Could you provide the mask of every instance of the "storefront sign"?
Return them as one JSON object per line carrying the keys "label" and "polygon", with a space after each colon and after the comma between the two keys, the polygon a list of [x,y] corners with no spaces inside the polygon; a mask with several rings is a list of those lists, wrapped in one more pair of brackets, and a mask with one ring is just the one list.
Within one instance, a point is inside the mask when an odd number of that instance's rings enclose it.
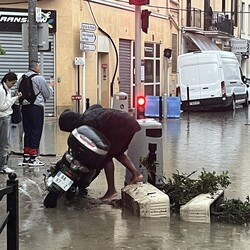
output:
{"label": "storefront sign", "polygon": [[[28,22],[28,13],[27,9],[16,9],[4,8],[0,8],[0,31],[19,32],[23,31],[22,30],[22,23],[24,23]],[[55,33],[56,31],[56,11],[48,10],[42,10],[43,17],[42,20],[43,22],[47,22],[49,27],[49,32],[51,33]]]}

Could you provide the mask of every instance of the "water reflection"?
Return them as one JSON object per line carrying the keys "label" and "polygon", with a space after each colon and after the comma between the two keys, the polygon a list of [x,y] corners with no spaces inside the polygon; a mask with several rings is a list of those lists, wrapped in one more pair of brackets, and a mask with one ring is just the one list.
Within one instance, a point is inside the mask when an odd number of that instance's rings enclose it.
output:
{"label": "water reflection", "polygon": [[250,174],[249,165],[250,156],[249,151],[250,128],[248,125],[249,110],[245,109],[237,109],[236,112],[208,112],[200,113],[182,114],[181,118],[177,123],[169,120],[164,124],[164,128],[166,137],[164,142],[165,162],[165,172],[170,176],[174,171],[179,170],[180,172],[188,174],[197,169],[197,175],[204,168],[208,171],[215,171],[219,174],[228,169],[232,184],[227,193],[230,196],[234,195],[245,198],[248,193],[249,187],[248,181],[246,177]]}
{"label": "water reflection", "polygon": [[[129,212],[106,205],[85,206],[81,203],[77,204],[62,203],[55,209],[44,209],[42,203],[44,192],[42,183],[43,179],[42,174],[46,172],[46,168],[36,169],[32,172],[16,166],[20,185],[20,249],[80,249],[149,249],[170,250],[174,249],[189,250],[212,249],[229,250],[249,249],[250,237],[250,227],[227,225],[219,223],[206,224],[181,222],[178,217],[164,218],[139,218],[134,216]],[[182,113],[180,119],[168,119],[163,122],[163,130],[164,172],[167,177],[171,177],[176,170],[189,174],[197,169],[194,179],[204,168],[208,171],[215,171],[218,175],[227,169],[232,183],[225,192],[225,196],[229,198],[239,198],[243,200],[249,194],[250,186],[249,178],[250,174],[249,164],[250,160],[249,147],[250,131],[249,110],[241,108],[233,112]],[[46,122],[41,143],[41,153],[62,155],[67,148],[67,138],[68,134],[60,131],[56,122]],[[89,188],[90,197],[95,198],[102,196],[107,188],[103,171]],[[122,189],[124,182],[125,168],[116,162],[115,176],[117,190]],[[18,129],[16,127],[13,134],[13,149],[19,151],[22,146],[19,141]],[[4,239],[0,237],[0,243],[5,249],[6,243]],[[6,177],[0,175],[1,183],[5,183]],[[11,159],[13,166],[17,159]]]}

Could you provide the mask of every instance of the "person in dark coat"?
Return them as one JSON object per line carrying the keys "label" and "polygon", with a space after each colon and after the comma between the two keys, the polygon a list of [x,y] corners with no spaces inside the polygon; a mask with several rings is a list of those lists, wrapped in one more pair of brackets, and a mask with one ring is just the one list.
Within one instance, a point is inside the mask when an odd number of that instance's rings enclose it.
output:
{"label": "person in dark coat", "polygon": [[104,200],[110,200],[115,197],[117,193],[114,182],[114,167],[113,158],[117,159],[123,165],[131,172],[132,176],[130,184],[136,183],[142,180],[143,176],[141,174],[136,168],[130,159],[125,153],[135,133],[142,129],[141,128],[137,121],[131,116],[127,113],[122,111],[108,108],[102,108],[102,106],[98,104],[93,105],[87,110],[82,114],[77,113],[70,110],[66,110],[60,115],[59,120],[59,126],[62,131],[70,132],[74,129],[79,127],[83,125],[87,125],[92,127],[97,130],[105,136],[109,141],[111,145],[107,156],[102,164],[104,169],[108,185],[108,189],[104,196],[99,199]]}

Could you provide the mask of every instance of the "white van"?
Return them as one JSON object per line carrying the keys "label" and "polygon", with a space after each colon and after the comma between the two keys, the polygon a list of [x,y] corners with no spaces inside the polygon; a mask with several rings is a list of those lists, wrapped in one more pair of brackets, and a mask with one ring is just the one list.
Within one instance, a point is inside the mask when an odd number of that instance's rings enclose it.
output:
{"label": "white van", "polygon": [[248,94],[247,87],[245,83],[245,77],[242,76],[239,63],[234,53],[233,52],[219,51],[207,51],[187,53],[179,56],[177,65],[178,69],[178,81],[180,89],[181,102],[182,102],[181,106],[182,110],[199,110],[217,108],[224,108],[234,110],[236,104],[242,104],[247,107],[248,105]]}

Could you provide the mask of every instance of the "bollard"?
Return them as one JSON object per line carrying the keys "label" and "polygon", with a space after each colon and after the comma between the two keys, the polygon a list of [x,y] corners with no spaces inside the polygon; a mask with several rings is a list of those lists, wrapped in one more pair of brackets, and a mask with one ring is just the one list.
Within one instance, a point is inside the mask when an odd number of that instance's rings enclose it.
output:
{"label": "bollard", "polygon": [[190,112],[190,99],[189,92],[189,88],[187,85],[187,108],[189,114]]}
{"label": "bollard", "polygon": [[[153,143],[149,143],[148,146],[149,153],[148,154],[148,162],[149,166],[155,162],[156,160],[156,156],[157,144]],[[156,166],[151,166],[150,169],[150,175],[148,175],[148,183],[149,183],[155,186],[156,184]]]}
{"label": "bollard", "polygon": [[163,107],[162,100],[162,96],[159,96],[159,121],[162,121],[163,113]]}

